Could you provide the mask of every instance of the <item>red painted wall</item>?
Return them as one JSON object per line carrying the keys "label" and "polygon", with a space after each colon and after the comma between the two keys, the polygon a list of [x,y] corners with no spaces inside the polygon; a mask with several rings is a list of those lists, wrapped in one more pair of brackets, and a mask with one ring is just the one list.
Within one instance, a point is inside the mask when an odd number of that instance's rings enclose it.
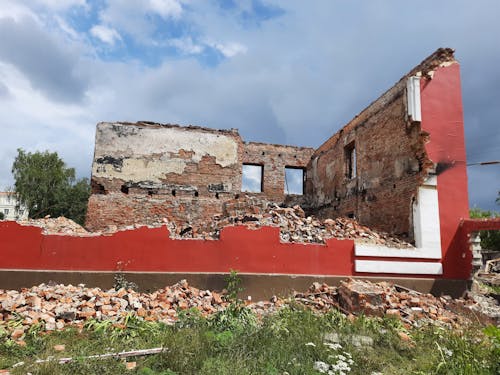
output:
{"label": "red painted wall", "polygon": [[437,180],[443,265],[445,278],[469,279],[472,265],[472,254],[469,247],[466,233],[459,228],[461,220],[469,217],[469,213],[464,129],[459,64],[456,63],[446,67],[440,67],[435,71],[432,79],[421,81],[422,130],[430,133],[430,141],[426,146],[426,150],[431,160],[438,164],[437,171]]}
{"label": "red painted wall", "polygon": [[0,222],[0,269],[7,269],[111,271],[117,270],[122,261],[124,271],[161,272],[228,272],[233,269],[243,273],[299,274],[316,275],[352,275],[354,260],[354,241],[330,239],[325,245],[313,244],[279,243],[279,228],[266,227],[256,230],[250,230],[245,227],[227,227],[222,230],[220,240],[184,240],[170,239],[168,228],[140,228],[135,230],[119,232],[108,236],[82,237],[51,235],[42,235],[40,228],[21,226],[15,222]]}

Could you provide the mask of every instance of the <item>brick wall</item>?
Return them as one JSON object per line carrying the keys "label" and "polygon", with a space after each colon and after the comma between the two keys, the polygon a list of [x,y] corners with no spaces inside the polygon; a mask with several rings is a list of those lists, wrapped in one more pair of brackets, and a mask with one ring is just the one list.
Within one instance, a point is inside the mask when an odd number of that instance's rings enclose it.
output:
{"label": "brick wall", "polygon": [[[190,224],[202,229],[213,216],[237,212],[251,212],[268,200],[280,203],[286,198],[284,191],[284,166],[305,167],[314,149],[256,143],[244,143],[236,130],[216,130],[198,127],[186,127],[141,122],[133,124],[127,123],[101,123],[97,125],[95,149],[92,171],[92,194],[89,200],[86,222],[86,227],[91,230],[101,230],[116,226],[162,223],[165,218],[181,226]],[[250,199],[245,199],[247,194],[242,192],[242,163],[260,164],[264,169],[264,189],[262,193],[249,193]]]}
{"label": "brick wall", "polygon": [[[434,163],[426,156],[425,145],[430,135],[422,131],[419,122],[414,122],[409,119],[407,113],[406,83],[408,77],[415,75],[431,77],[434,69],[443,64],[454,61],[452,49],[440,49],[405,76],[395,85],[365,109],[350,122],[315,151],[308,166],[306,181],[306,191],[309,207],[313,212],[324,217],[355,216],[362,224],[413,240],[412,225],[412,207],[417,191],[423,180],[434,169]],[[355,149],[355,172],[349,176],[348,158]]]}
{"label": "brick wall", "polygon": [[261,196],[272,201],[278,202],[282,202],[287,198],[285,192],[285,167],[304,168],[304,171],[315,149],[310,148],[290,146],[250,142],[244,144],[242,159],[242,163],[247,164],[254,164],[263,166],[263,192],[250,194],[252,195]]}

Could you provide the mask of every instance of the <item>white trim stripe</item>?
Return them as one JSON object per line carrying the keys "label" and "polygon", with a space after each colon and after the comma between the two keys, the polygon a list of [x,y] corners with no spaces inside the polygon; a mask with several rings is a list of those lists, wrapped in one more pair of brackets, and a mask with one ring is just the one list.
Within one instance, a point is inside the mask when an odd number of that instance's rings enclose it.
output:
{"label": "white trim stripe", "polygon": [[431,275],[442,275],[443,271],[442,263],[426,262],[410,262],[388,261],[357,260],[355,261],[355,272],[372,273],[406,274]]}
{"label": "white trim stripe", "polygon": [[385,257],[404,258],[431,259],[441,259],[441,250],[434,248],[412,248],[406,249],[396,248],[392,248],[384,246],[356,243],[355,246],[355,256]]}

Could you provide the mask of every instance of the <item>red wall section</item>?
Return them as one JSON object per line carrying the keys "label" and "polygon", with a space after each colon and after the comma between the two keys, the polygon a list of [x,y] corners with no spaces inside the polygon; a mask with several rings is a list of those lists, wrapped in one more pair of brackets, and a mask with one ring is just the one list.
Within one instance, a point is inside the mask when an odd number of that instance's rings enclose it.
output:
{"label": "red wall section", "polygon": [[426,146],[426,150],[431,160],[437,164],[437,183],[441,232],[441,243],[443,259],[444,277],[449,278],[468,279],[470,275],[472,264],[472,254],[469,249],[466,233],[459,229],[461,220],[469,216],[466,162],[463,116],[461,93],[459,64],[455,63],[449,66],[437,68],[431,80],[423,80],[421,85],[422,129],[430,134],[430,141]]}
{"label": "red wall section", "polygon": [[17,269],[111,271],[117,270],[121,261],[123,271],[164,272],[227,272],[233,269],[243,273],[301,274],[314,275],[352,275],[354,260],[354,241],[329,239],[325,245],[309,244],[279,243],[279,228],[266,227],[256,230],[250,230],[245,227],[227,227],[222,230],[220,240],[184,240],[170,239],[167,228],[140,228],[135,230],[119,232],[108,236],[84,237],[52,235],[43,235],[40,228],[21,226],[14,222],[0,222],[0,269]]}

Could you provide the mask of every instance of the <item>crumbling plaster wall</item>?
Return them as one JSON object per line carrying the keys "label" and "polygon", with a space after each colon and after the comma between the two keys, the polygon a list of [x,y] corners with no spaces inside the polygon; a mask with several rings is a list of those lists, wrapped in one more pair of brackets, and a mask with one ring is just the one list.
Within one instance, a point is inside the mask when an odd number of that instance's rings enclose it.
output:
{"label": "crumbling plaster wall", "polygon": [[[142,122],[137,123],[101,123],[97,125],[94,158],[92,170],[92,194],[89,200],[86,225],[90,230],[100,230],[115,226],[162,223],[165,218],[181,226],[189,224],[201,228],[216,215],[224,215],[234,212],[253,212],[260,207],[254,199],[270,200],[279,203],[285,199],[284,188],[284,166],[305,167],[314,149],[254,143],[244,143],[236,130],[216,130],[191,126],[187,127]],[[241,191],[243,162],[264,165],[264,191],[247,200]]]}
{"label": "crumbling plaster wall", "polygon": [[188,193],[192,195],[196,192],[205,196],[218,192],[232,193],[240,190],[241,186],[239,159],[242,151],[242,141],[237,131],[214,130],[195,127],[185,127],[144,123],[131,124],[123,123],[99,123],[96,132],[96,143],[92,173],[95,194],[103,187],[105,191],[114,192],[125,190],[146,189],[154,193],[161,191]]}
{"label": "crumbling plaster wall", "polygon": [[[371,104],[337,133],[316,150],[308,166],[306,181],[306,191],[309,201],[309,208],[321,217],[355,216],[362,224],[413,240],[412,207],[417,196],[417,190],[429,173],[434,173],[435,165],[426,155],[425,144],[433,136],[421,130],[420,122],[415,122],[407,115],[407,97],[406,84],[408,77],[418,75],[431,80],[433,70],[444,64],[455,63],[452,49],[440,49],[403,77],[399,82]],[[349,178],[347,168],[348,149],[354,145],[356,157],[356,175]]]}

